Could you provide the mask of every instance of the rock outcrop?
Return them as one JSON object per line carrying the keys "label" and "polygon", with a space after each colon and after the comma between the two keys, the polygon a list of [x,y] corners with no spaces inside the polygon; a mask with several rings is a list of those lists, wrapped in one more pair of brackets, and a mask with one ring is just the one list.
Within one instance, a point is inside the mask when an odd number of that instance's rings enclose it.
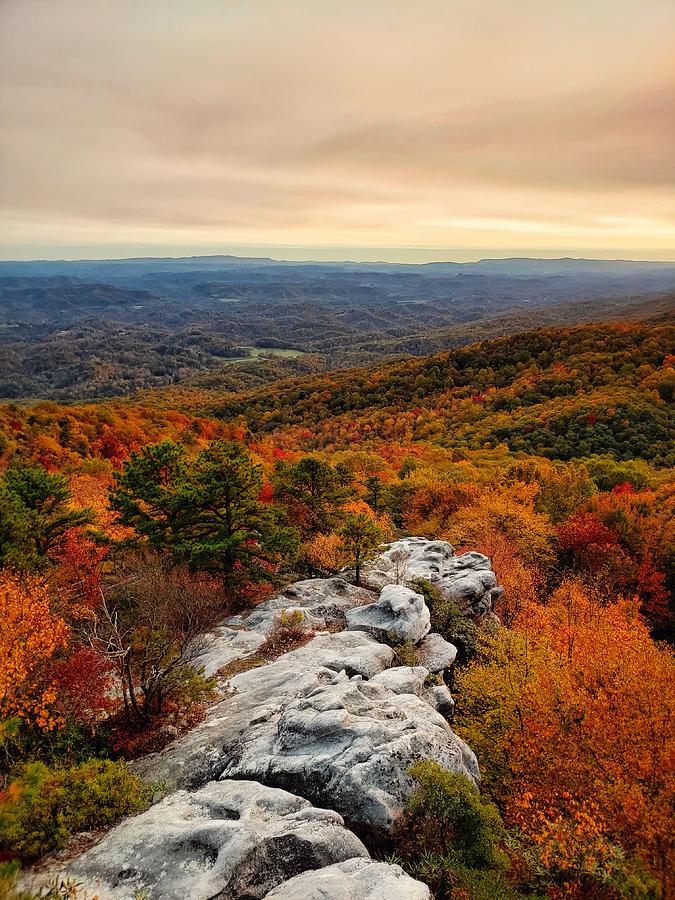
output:
{"label": "rock outcrop", "polygon": [[[162,783],[167,795],[151,809],[120,824],[68,867],[68,874],[93,886],[101,899],[129,900],[140,890],[149,898],[278,898],[312,900],[369,900],[429,899],[428,889],[392,865],[372,861],[365,846],[347,827],[358,827],[360,833],[388,832],[399,821],[414,786],[407,772],[415,759],[430,759],[478,784],[480,776],[475,755],[447,724],[454,704],[440,673],[455,661],[456,649],[439,635],[430,634],[430,614],[423,597],[403,583],[423,576],[470,613],[487,612],[499,590],[486,558],[474,553],[455,557],[449,544],[414,538],[396,542],[369,567],[366,587],[354,587],[344,577],[297,582],[244,617],[233,617],[216,630],[203,662],[209,675],[235,662],[240,673],[220,680],[225,696],[209,710],[204,721],[163,750],[132,763],[131,768],[146,780]],[[263,665],[258,652],[280,611],[299,609],[315,635],[305,644]],[[419,664],[402,667],[391,644],[408,643]]]}
{"label": "rock outcrop", "polygon": [[408,769],[419,758],[435,760],[448,770],[460,773],[477,783],[480,776],[475,756],[465,743],[451,731],[445,719],[424,700],[412,693],[396,693],[376,680],[366,681],[359,675],[350,678],[343,672],[305,696],[288,704],[281,714],[254,726],[228,748],[232,758],[223,771],[224,776],[259,780],[301,793],[314,802],[321,802],[343,814],[350,824],[386,832],[400,819],[413,788]]}
{"label": "rock outcrop", "polygon": [[364,631],[382,642],[420,642],[430,631],[430,614],[423,596],[402,585],[389,584],[383,587],[376,602],[348,610],[346,614],[347,630]]}
{"label": "rock outcrop", "polygon": [[427,886],[411,878],[399,866],[358,858],[297,876],[272,890],[267,896],[271,900],[431,900],[431,894]]}
{"label": "rock outcrop", "polygon": [[480,553],[470,552],[457,556],[449,543],[442,541],[430,541],[416,536],[393,542],[368,568],[364,576],[364,583],[373,589],[380,590],[387,584],[407,582],[415,578],[424,578],[440,591],[442,595],[455,602],[464,613],[481,617],[492,610],[494,601],[502,592],[502,588],[497,585],[497,581],[488,558]]}
{"label": "rock outcrop", "polygon": [[248,780],[211,782],[193,794],[179,790],[140,815],[130,818],[109,832],[100,843],[78,858],[69,873],[102,898],[107,896],[127,900],[133,900],[139,893],[163,900],[204,900],[216,896],[238,900],[257,900],[266,896],[273,887],[300,873],[359,857],[369,862],[369,852],[358,838],[344,827],[343,819],[334,811],[316,808],[301,797]]}

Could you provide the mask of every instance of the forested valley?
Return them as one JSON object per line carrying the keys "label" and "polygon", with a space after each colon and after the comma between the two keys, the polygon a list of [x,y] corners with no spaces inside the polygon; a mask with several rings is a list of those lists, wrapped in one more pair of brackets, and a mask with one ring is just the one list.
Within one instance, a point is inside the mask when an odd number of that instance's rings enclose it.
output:
{"label": "forested valley", "polygon": [[[164,747],[200,722],[236,672],[255,669],[307,643],[315,634],[301,615],[280,612],[265,642],[240,664],[207,677],[200,662],[205,643],[226,617],[247,613],[298,579],[344,576],[367,585],[369,565],[389,542],[411,535],[450,543],[457,552],[486,555],[503,591],[491,612],[468,616],[419,578],[412,586],[430,607],[432,629],[458,648],[457,661],[441,678],[455,699],[451,727],[476,752],[483,777],[480,798],[461,779],[427,763],[412,768],[416,786],[400,833],[374,851],[428,885],[437,898],[673,898],[675,893],[673,844],[675,686],[673,588],[675,555],[674,330],[665,314],[649,322],[618,322],[539,328],[435,353],[326,372],[288,373],[281,362],[272,383],[168,386],[127,398],[76,405],[44,400],[0,404],[0,814],[0,896],[26,897],[15,886],[18,869],[94,838],[123,817],[148,807],[159,786],[142,782],[127,763]],[[400,666],[416,666],[415,647],[400,641],[393,648]],[[75,887],[60,882],[38,896],[77,896]]]}

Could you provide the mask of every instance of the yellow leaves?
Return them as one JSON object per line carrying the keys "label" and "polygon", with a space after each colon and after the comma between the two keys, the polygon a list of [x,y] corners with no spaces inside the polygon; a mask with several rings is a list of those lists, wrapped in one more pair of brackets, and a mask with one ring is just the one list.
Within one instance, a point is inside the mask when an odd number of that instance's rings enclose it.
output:
{"label": "yellow leaves", "polygon": [[337,534],[331,533],[329,534],[320,534],[303,546],[303,555],[312,567],[318,571],[330,574],[336,573],[347,564],[348,559],[344,550],[342,538]]}
{"label": "yellow leaves", "polygon": [[68,628],[64,621],[52,613],[47,589],[43,581],[34,577],[19,578],[4,573],[0,578],[0,678],[0,717],[5,718],[16,716],[29,720],[46,729],[53,727],[55,720],[49,710],[56,697],[49,675],[47,664],[56,651],[64,647],[68,636]]}

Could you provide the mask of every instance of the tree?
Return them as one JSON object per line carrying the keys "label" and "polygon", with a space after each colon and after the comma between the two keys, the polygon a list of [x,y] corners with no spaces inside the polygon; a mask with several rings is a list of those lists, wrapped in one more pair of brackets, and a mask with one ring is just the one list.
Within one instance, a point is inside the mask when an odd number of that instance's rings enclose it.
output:
{"label": "tree", "polygon": [[143,723],[162,712],[167,700],[180,701],[187,694],[209,689],[195,667],[210,641],[207,632],[221,619],[225,610],[215,602],[216,588],[209,576],[194,576],[183,566],[173,566],[169,559],[158,554],[130,554],[117,561],[114,579],[104,588],[102,603],[90,615],[84,625],[92,649],[106,660],[116,673],[127,713],[132,720]]}
{"label": "tree", "polygon": [[631,860],[640,860],[663,885],[665,897],[674,890],[671,827],[675,775],[672,759],[672,730],[675,719],[675,666],[670,651],[653,642],[632,601],[597,597],[576,580],[565,580],[545,605],[531,604],[520,611],[512,631],[503,629],[485,643],[481,657],[456,677],[460,703],[456,725],[481,759],[485,786],[499,802],[508,825],[517,827],[542,865],[559,883],[579,886],[575,896],[593,896],[591,885],[630,877]]}
{"label": "tree", "polygon": [[50,676],[49,665],[55,653],[67,645],[68,629],[64,621],[53,614],[46,586],[41,579],[31,576],[21,578],[6,573],[0,576],[0,704],[0,720],[16,717],[45,729],[53,728],[56,720],[52,708],[56,695],[53,680]]}
{"label": "tree", "polygon": [[74,510],[69,507],[71,496],[67,480],[64,476],[50,473],[40,465],[21,465],[8,468],[0,482],[0,564],[25,571],[41,570],[53,560],[53,555],[72,529],[88,524],[93,520],[92,510],[86,509]]}
{"label": "tree", "polygon": [[376,513],[380,511],[383,491],[383,483],[380,475],[372,475],[367,478],[365,484],[367,491],[365,498],[366,501]]}
{"label": "tree", "polygon": [[383,532],[373,519],[364,513],[350,513],[346,517],[339,533],[342,539],[342,546],[348,561],[354,567],[355,577],[355,583],[359,585],[363,563],[375,555],[383,539]]}
{"label": "tree", "polygon": [[304,537],[326,532],[336,523],[338,509],[352,495],[351,484],[352,478],[351,473],[343,466],[338,469],[316,456],[305,456],[296,464],[281,462],[277,465],[274,477],[274,496],[286,505],[289,511],[289,518],[298,524]]}
{"label": "tree", "polygon": [[111,502],[122,523],[131,526],[156,549],[168,550],[179,560],[186,562],[193,568],[219,574],[229,595],[236,593],[245,582],[271,578],[278,560],[294,552],[297,540],[295,529],[277,525],[278,511],[273,505],[259,501],[263,478],[261,466],[254,463],[244,445],[234,441],[213,441],[191,461],[182,446],[167,441],[133,453],[121,472],[116,473]]}

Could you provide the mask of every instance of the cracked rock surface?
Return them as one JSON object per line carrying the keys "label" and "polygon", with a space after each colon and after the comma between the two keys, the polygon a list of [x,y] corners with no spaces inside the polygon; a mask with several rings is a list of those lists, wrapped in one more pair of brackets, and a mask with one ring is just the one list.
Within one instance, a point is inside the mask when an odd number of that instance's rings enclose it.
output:
{"label": "cracked rock surface", "polygon": [[[404,873],[398,866],[373,861],[350,825],[364,835],[388,832],[398,824],[414,786],[407,772],[416,759],[430,759],[478,784],[481,778],[474,753],[452,730],[446,718],[452,715],[453,701],[440,673],[454,662],[456,647],[430,631],[430,614],[423,597],[405,584],[418,576],[428,579],[470,615],[486,614],[499,590],[487,558],[473,552],[457,557],[448,543],[412,538],[392,543],[369,567],[366,587],[356,587],[343,577],[298,581],[245,616],[234,616],[217,629],[202,661],[209,675],[236,661],[240,673],[220,680],[226,695],[209,709],[205,720],[164,749],[129,764],[144,780],[162,783],[166,796],[146,811],[123,821],[60,872],[81,882],[103,900],[131,900],[139,891],[150,900],[221,898],[225,900],[257,900],[266,896],[286,900],[431,900],[427,887]],[[314,635],[307,643],[263,665],[258,652],[280,611],[299,609]],[[402,667],[390,643],[411,643],[418,665]]]}
{"label": "cracked rock surface", "polygon": [[303,798],[250,781],[214,781],[194,793],[176,792],[141,814],[128,819],[109,832],[100,843],[80,857],[69,872],[101,896],[132,900],[140,891],[153,900],[204,900],[216,896],[238,900],[256,900],[264,897],[273,887],[299,873],[359,857],[369,861],[368,851],[358,838],[345,828],[341,817],[334,811],[316,808]]}

